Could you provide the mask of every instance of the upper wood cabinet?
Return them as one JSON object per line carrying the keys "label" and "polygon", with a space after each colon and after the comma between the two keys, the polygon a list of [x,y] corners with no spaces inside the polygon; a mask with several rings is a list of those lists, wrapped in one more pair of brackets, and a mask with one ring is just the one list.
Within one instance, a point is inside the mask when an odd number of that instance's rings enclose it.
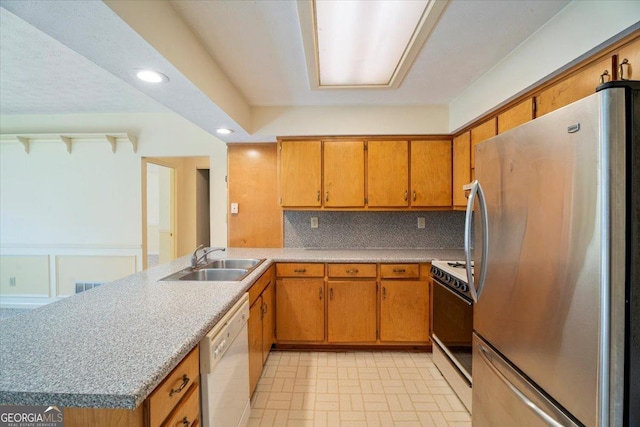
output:
{"label": "upper wood cabinet", "polygon": [[471,168],[474,169],[475,167],[475,153],[474,146],[496,135],[496,118],[494,117],[476,126],[471,129]]}
{"label": "upper wood cabinet", "polygon": [[453,138],[453,175],[452,179],[453,185],[453,202],[454,208],[462,208],[466,207],[466,198],[462,187],[471,181],[471,157],[470,132],[467,131]]}
{"label": "upper wood cabinet", "polygon": [[598,61],[586,67],[579,70],[567,77],[540,92],[536,98],[536,117],[539,117],[594,93],[596,88],[600,83],[600,76],[606,71],[610,76],[612,72],[612,62],[610,56],[606,56]]}
{"label": "upper wood cabinet", "polygon": [[411,196],[411,207],[447,207],[452,205],[452,145],[450,140],[435,140],[431,141],[411,141],[410,166]]}
{"label": "upper wood cabinet", "polygon": [[323,171],[324,193],[324,207],[365,207],[365,146],[364,141],[325,141],[323,157],[324,161]]}
{"label": "upper wood cabinet", "polygon": [[280,181],[281,203],[282,207],[321,207],[322,154],[321,141],[297,141],[280,141]]}
{"label": "upper wood cabinet", "polygon": [[368,141],[368,171],[367,175],[368,197],[368,206],[373,207],[405,207],[409,206],[408,183],[408,165],[409,160],[408,141]]}
{"label": "upper wood cabinet", "polygon": [[497,116],[498,135],[527,122],[532,120],[534,117],[534,102],[533,98],[529,98],[524,101],[510,108]]}

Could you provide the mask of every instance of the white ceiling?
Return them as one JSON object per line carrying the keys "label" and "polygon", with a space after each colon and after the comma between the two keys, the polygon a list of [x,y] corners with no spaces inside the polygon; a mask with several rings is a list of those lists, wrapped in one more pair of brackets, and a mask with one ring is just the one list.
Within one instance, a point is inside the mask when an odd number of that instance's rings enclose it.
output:
{"label": "white ceiling", "polygon": [[[388,105],[392,106],[448,104],[568,4],[569,0],[524,1],[451,0],[399,89],[350,89],[310,90],[296,3],[290,0],[254,1],[170,1],[171,5],[199,40],[249,106],[301,106]],[[116,112],[155,112],[172,110],[212,133],[217,126],[236,127],[235,135],[219,138],[227,141],[251,141],[257,139],[233,120],[231,112],[225,111],[156,50],[104,3],[88,0],[47,2],[1,0],[0,16],[0,114],[50,114]],[[132,79],[130,69],[151,66],[168,74],[172,80],[163,88],[152,88]]]}

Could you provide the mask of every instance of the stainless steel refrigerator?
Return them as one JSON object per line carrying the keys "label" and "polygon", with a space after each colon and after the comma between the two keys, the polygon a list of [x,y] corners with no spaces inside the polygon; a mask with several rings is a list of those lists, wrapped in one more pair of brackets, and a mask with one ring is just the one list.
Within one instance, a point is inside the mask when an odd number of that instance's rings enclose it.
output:
{"label": "stainless steel refrigerator", "polygon": [[477,303],[474,307],[473,376],[473,427],[580,426],[640,426],[640,199],[640,82],[613,82],[601,86],[593,95],[476,145],[475,181],[470,187],[465,244],[470,259],[470,242],[474,240],[475,284]]}

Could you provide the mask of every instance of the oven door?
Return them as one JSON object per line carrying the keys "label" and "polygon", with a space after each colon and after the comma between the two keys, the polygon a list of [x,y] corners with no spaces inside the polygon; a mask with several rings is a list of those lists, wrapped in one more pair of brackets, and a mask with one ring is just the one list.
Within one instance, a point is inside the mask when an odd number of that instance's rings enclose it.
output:
{"label": "oven door", "polygon": [[473,306],[472,301],[457,293],[434,278],[432,306],[432,339],[441,349],[471,385],[472,363]]}

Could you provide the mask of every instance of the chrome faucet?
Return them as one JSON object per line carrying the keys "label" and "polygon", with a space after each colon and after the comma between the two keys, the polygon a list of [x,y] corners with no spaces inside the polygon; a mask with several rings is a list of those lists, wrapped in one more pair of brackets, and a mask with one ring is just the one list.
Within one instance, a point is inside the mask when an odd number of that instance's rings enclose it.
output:
{"label": "chrome faucet", "polygon": [[197,253],[200,249],[204,248],[204,245],[199,245],[195,250],[191,257],[191,268],[195,269],[199,267],[200,262],[204,259],[206,260],[207,255],[212,252],[217,251],[224,251],[227,249],[225,248],[213,248],[205,249],[204,253],[199,257],[198,258]]}

